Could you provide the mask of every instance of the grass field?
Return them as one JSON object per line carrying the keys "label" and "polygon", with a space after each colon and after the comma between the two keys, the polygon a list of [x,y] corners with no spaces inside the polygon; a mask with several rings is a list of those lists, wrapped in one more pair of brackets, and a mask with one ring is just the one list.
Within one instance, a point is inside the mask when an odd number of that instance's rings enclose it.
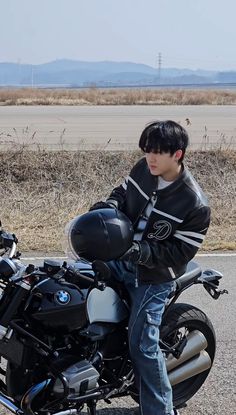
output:
{"label": "grass field", "polygon": [[17,89],[11,88],[4,88],[0,89],[0,105],[92,105],[204,105],[236,105],[236,91],[232,90],[228,90],[190,89],[185,89],[175,88],[171,89],[137,88],[121,88],[105,89],[92,87],[85,89],[50,89],[28,88],[21,88]]}
{"label": "grass field", "polygon": [[[62,251],[62,243],[64,228],[67,222],[75,216],[84,212],[96,201],[106,198],[113,187],[119,184],[129,171],[134,162],[141,156],[139,152],[74,152],[65,151],[47,152],[40,148],[36,151],[31,151],[25,146],[16,147],[12,151],[0,152],[0,187],[2,196],[0,200],[1,218],[4,228],[17,234],[20,242],[19,248],[23,251],[39,250],[45,252]],[[215,151],[190,151],[186,157],[186,163],[209,197],[212,213],[212,222],[203,249],[208,250],[214,250],[223,249],[227,250],[236,249],[236,152],[232,150],[224,150],[220,149]]]}

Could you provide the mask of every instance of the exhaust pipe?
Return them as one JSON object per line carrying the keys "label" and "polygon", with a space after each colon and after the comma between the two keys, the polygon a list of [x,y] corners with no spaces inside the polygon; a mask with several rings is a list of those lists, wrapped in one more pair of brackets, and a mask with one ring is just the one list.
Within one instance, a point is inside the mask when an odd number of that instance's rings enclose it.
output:
{"label": "exhaust pipe", "polygon": [[29,415],[34,415],[34,413],[32,410],[31,406],[32,402],[34,399],[39,393],[47,388],[51,381],[51,379],[46,379],[40,383],[33,386],[29,389],[23,397],[21,401],[21,404],[22,414]]}
{"label": "exhaust pipe", "polygon": [[[15,406],[9,398],[0,393],[0,404],[2,404],[5,408],[9,410],[13,413],[17,415],[22,415],[26,414],[19,408]],[[74,415],[78,413],[78,410],[76,409],[70,409],[68,410],[59,412],[54,415]]]}
{"label": "exhaust pipe", "polygon": [[15,414],[19,415],[23,415],[23,413],[20,408],[16,407],[10,399],[10,398],[6,396],[1,393],[0,394],[0,404],[1,404],[10,411]]}
{"label": "exhaust pipe", "polygon": [[173,386],[186,380],[191,377],[203,372],[211,367],[212,363],[211,359],[208,353],[205,350],[200,352],[200,354],[182,365],[178,367],[168,374],[169,379],[172,386]]}
{"label": "exhaust pipe", "polygon": [[206,349],[207,345],[208,345],[207,341],[205,337],[200,331],[196,330],[193,331],[188,334],[187,339],[187,343],[184,348],[179,358],[177,360],[173,355],[169,355],[166,361],[166,367],[168,372],[195,356],[199,354],[202,350]]}
{"label": "exhaust pipe", "polygon": [[56,415],[69,415],[78,414],[78,410],[76,409],[72,409],[64,411],[63,411],[53,414]]}

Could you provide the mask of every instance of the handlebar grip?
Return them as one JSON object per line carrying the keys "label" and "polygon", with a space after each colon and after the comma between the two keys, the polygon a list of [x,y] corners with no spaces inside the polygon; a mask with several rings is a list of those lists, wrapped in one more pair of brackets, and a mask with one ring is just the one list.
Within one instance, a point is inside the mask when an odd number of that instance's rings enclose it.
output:
{"label": "handlebar grip", "polygon": [[67,281],[79,286],[81,289],[81,286],[84,286],[84,288],[87,288],[93,284],[94,284],[94,280],[93,277],[90,277],[81,273],[80,271],[76,269],[72,266],[70,266],[67,273],[66,278]]}
{"label": "handlebar grip", "polygon": [[78,270],[74,270],[74,275],[75,273],[76,277],[83,279],[85,281],[92,283],[94,282],[94,278],[89,277],[83,274]]}

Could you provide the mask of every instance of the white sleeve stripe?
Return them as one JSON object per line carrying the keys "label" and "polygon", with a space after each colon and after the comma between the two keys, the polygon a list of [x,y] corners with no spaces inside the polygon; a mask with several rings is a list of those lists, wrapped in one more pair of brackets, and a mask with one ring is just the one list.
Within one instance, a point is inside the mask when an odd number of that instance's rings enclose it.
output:
{"label": "white sleeve stripe", "polygon": [[[167,213],[154,208],[153,207],[153,211],[163,216],[173,220],[179,223],[182,223],[183,221],[183,220],[171,215]],[[135,181],[129,176],[128,179],[137,189],[145,198],[147,200],[151,199],[150,198],[148,195],[143,192],[143,191]]]}
{"label": "white sleeve stripe", "polygon": [[127,187],[129,176],[126,176],[123,183],[120,185],[125,189],[123,190],[127,190]]}
{"label": "white sleeve stripe", "polygon": [[143,192],[143,191],[135,181],[129,176],[128,179],[136,188],[142,195],[145,199],[149,200],[149,196]]}
{"label": "white sleeve stripe", "polygon": [[172,267],[168,267],[168,269],[170,273],[170,274],[173,279],[177,277],[176,276],[174,272]]}
{"label": "white sleeve stripe", "polygon": [[205,235],[200,234],[200,233],[188,231],[178,231],[177,229],[176,234],[184,235],[196,238],[202,240],[204,240],[205,236]]}
{"label": "white sleeve stripe", "polygon": [[153,211],[165,217],[169,217],[168,218],[173,220],[179,223],[182,223],[183,221],[183,220],[173,216],[167,213],[154,208],[153,207]]}
{"label": "white sleeve stripe", "polygon": [[201,247],[201,243],[199,243],[191,239],[175,233],[174,236],[175,237],[186,242],[191,245],[195,246],[199,248]]}

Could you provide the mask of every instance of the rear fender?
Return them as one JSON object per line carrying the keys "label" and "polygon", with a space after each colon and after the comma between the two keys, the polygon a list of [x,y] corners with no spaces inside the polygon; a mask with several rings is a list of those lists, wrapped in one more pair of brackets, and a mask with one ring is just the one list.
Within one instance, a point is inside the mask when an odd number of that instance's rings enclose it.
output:
{"label": "rear fender", "polygon": [[224,294],[228,294],[228,291],[224,289],[223,290],[219,290],[219,286],[220,280],[223,276],[224,275],[220,272],[216,270],[212,269],[208,269],[204,271],[203,271],[201,275],[197,280],[196,283],[198,283],[203,284],[203,285],[206,290],[211,296],[214,299],[218,299],[220,295]]}

